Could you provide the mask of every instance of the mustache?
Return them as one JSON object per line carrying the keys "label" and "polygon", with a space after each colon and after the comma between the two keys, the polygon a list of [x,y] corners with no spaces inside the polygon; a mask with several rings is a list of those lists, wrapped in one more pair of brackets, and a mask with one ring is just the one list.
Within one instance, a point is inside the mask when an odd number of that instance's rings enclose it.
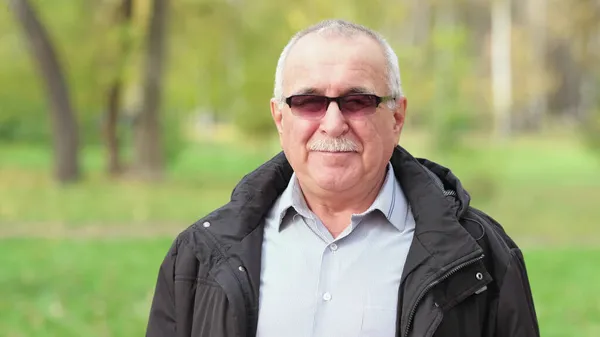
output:
{"label": "mustache", "polygon": [[327,138],[314,141],[309,144],[309,150],[313,151],[334,152],[357,152],[359,147],[355,142],[349,139],[345,138]]}

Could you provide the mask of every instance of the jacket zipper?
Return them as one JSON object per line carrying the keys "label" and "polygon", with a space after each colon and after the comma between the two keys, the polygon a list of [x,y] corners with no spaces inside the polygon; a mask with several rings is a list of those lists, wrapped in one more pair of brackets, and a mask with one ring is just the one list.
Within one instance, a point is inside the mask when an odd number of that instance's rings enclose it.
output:
{"label": "jacket zipper", "polygon": [[430,290],[438,284],[445,280],[452,275],[461,269],[470,265],[484,258],[484,255],[480,255],[480,256],[460,264],[449,271],[439,278],[430,283],[421,293],[418,298],[409,315],[407,326],[404,337],[407,337],[410,331],[413,319],[417,309],[420,302],[427,293]]}

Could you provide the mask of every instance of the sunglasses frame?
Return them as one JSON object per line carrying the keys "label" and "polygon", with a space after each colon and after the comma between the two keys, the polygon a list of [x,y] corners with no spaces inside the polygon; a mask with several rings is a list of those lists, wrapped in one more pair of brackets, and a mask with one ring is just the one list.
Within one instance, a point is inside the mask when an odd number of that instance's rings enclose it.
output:
{"label": "sunglasses frame", "polygon": [[[360,114],[360,116],[365,116],[374,113],[376,109],[381,103],[396,99],[395,97],[390,95],[388,96],[380,96],[373,94],[357,93],[340,96],[332,97],[322,95],[308,94],[302,94],[292,95],[286,98],[285,97],[285,102],[290,108],[293,114],[303,118],[313,119],[317,119],[321,118],[325,115],[327,110],[332,102],[336,102],[339,108],[343,115],[345,115],[341,103],[343,99],[353,96],[367,96],[375,99],[375,103],[373,112]],[[300,114],[296,114],[292,105],[292,99],[295,97],[317,97],[326,99],[326,104],[323,110],[322,114],[311,117],[304,116]]]}

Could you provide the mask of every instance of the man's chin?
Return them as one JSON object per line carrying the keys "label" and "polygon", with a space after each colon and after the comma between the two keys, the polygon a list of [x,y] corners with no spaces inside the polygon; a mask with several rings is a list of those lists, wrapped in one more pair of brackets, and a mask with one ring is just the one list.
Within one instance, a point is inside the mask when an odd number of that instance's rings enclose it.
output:
{"label": "man's chin", "polygon": [[349,187],[356,183],[356,171],[349,163],[337,165],[325,162],[320,165],[315,165],[311,170],[312,179],[321,189],[333,192],[340,192],[345,190]]}
{"label": "man's chin", "polygon": [[331,193],[341,193],[348,189],[350,184],[344,179],[340,179],[340,177],[328,177],[321,177],[315,181],[317,185],[321,190]]}

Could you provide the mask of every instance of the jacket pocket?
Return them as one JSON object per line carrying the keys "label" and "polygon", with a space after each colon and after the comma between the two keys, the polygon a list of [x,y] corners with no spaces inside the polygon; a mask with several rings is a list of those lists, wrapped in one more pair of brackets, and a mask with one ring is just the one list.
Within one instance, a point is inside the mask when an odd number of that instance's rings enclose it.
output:
{"label": "jacket pocket", "polygon": [[443,310],[443,319],[438,329],[434,335],[436,337],[452,337],[456,336],[467,337],[477,337],[488,336],[486,333],[486,322],[488,322],[489,312],[490,291],[486,287],[478,289],[472,289],[469,295],[460,302],[453,306]]}
{"label": "jacket pocket", "polygon": [[228,300],[226,295],[221,288],[216,282],[202,279],[198,279],[196,286],[196,290],[194,300],[194,306],[193,310],[182,310],[185,312],[190,312],[192,317],[193,324],[190,336],[202,337],[236,336],[240,333],[237,329],[237,320],[235,314]]}

